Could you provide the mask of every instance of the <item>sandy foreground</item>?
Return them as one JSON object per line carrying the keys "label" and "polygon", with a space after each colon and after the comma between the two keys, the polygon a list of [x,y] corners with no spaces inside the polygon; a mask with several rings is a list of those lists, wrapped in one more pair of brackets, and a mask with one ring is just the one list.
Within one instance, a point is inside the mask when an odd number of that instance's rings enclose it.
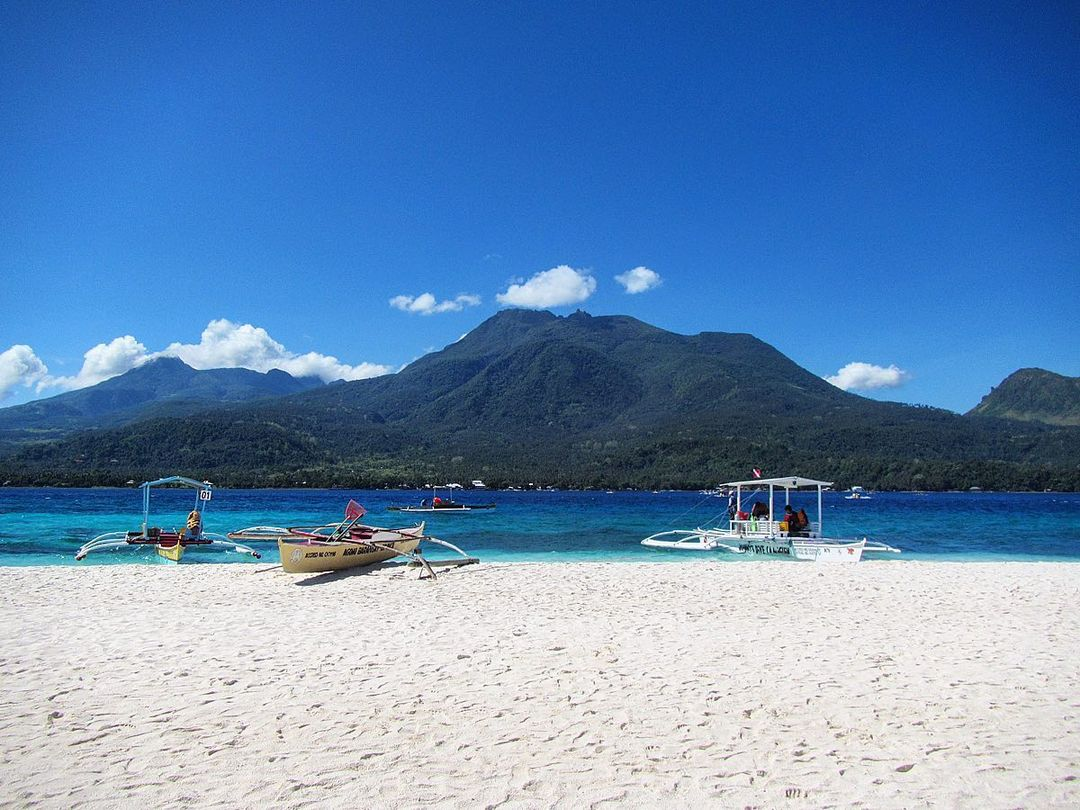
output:
{"label": "sandy foreground", "polygon": [[298,578],[261,565],[0,568],[0,802],[8,806],[445,807],[1073,807],[1080,806],[1080,564],[888,562],[841,566],[764,562],[699,564],[487,564],[446,572],[433,584],[399,568]]}

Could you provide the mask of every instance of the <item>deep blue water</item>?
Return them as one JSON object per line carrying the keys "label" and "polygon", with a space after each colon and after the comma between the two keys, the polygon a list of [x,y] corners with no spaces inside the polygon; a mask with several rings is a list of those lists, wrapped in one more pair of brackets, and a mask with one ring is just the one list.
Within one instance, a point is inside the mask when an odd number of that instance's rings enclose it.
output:
{"label": "deep blue water", "polygon": [[[656,531],[705,525],[725,512],[726,500],[685,492],[476,492],[459,494],[459,502],[497,502],[497,509],[459,514],[411,515],[385,511],[389,504],[417,503],[426,494],[418,491],[297,490],[217,490],[205,514],[205,529],[221,533],[252,525],[310,525],[340,520],[347,500],[354,498],[369,510],[365,522],[386,526],[410,525],[426,517],[430,534],[456,544],[485,561],[567,561],[582,560],[691,561],[701,559],[742,561],[742,555],[655,550],[640,546],[639,540]],[[947,560],[1080,560],[1080,493],[981,493],[874,493],[870,500],[849,501],[840,493],[826,493],[824,503],[825,531],[831,537],[870,537],[904,549],[898,559]],[[73,559],[78,546],[106,531],[139,529],[143,501],[139,489],[37,489],[1,488],[0,493],[0,566],[160,563],[152,549],[126,548],[94,554],[81,563]],[[151,523],[166,528],[180,528],[195,499],[191,490],[154,490],[151,502]],[[185,561],[252,562],[250,557],[199,550],[185,555]],[[793,504],[816,515],[816,495],[810,493],[793,498]],[[275,543],[260,543],[264,562],[278,562]]]}

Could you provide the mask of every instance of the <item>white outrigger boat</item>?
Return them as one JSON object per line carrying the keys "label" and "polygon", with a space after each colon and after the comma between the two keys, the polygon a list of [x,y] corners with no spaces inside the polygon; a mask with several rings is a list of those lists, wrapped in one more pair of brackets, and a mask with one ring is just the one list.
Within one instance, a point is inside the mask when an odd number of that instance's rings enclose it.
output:
{"label": "white outrigger boat", "polygon": [[[248,554],[257,559],[262,556],[250,547],[233,542],[221,534],[202,531],[202,515],[212,498],[214,485],[206,480],[201,482],[181,476],[171,476],[144,483],[139,487],[143,492],[143,517],[140,531],[115,531],[100,535],[83,545],[76,553],[75,560],[82,560],[91,552],[130,546],[153,546],[159,557],[169,562],[181,562],[187,549],[194,547],[218,547],[230,551]],[[149,521],[150,490],[155,487],[177,485],[196,489],[196,497],[193,510],[188,514],[186,526],[179,530],[168,530],[150,526]]]}
{"label": "white outrigger boat", "polygon": [[[260,541],[277,541],[282,568],[289,573],[318,573],[371,565],[397,557],[408,559],[411,564],[423,568],[423,573],[435,579],[434,567],[456,567],[478,563],[478,559],[470,556],[453,544],[425,534],[424,522],[411,527],[397,528],[384,528],[364,525],[359,522],[365,513],[364,508],[351,499],[346,508],[344,521],[316,526],[296,527],[255,526],[228,533],[231,540]],[[422,541],[446,548],[460,556],[447,560],[429,561],[418,550]]]}
{"label": "white outrigger boat", "polygon": [[[831,561],[859,561],[864,554],[901,553],[898,549],[881,542],[867,539],[838,539],[825,537],[822,525],[822,492],[833,483],[791,476],[787,477],[732,482],[722,485],[734,489],[727,527],[719,526],[658,532],[641,541],[642,545],[657,548],[699,551],[722,551],[740,554],[780,555],[802,560]],[[798,527],[776,517],[775,498],[777,490],[783,490],[783,505],[789,504],[792,490],[817,489],[817,520]],[[768,504],[755,499],[767,490]],[[751,495],[744,511],[744,496],[748,491]],[[755,501],[756,509],[751,509],[751,501]]]}

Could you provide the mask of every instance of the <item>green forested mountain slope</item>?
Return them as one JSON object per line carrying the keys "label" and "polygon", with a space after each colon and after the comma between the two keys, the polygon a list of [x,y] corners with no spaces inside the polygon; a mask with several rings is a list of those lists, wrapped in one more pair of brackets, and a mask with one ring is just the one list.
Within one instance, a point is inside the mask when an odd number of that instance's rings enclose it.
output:
{"label": "green forested mountain slope", "polygon": [[577,486],[695,487],[746,476],[752,466],[772,474],[799,473],[881,488],[1080,488],[1080,429],[959,415],[942,410],[873,401],[838,390],[751,335],[715,333],[686,336],[669,333],[627,317],[555,316],[549,313],[508,310],[499,313],[447,349],[425,356],[394,376],[326,386],[295,395],[176,418],[148,420],[114,430],[89,432],[25,449],[0,464],[0,477],[26,482],[124,480],[179,470],[235,485],[374,485],[482,478],[494,485],[538,483]]}
{"label": "green forested mountain slope", "polygon": [[286,395],[324,385],[318,378],[295,378],[280,369],[262,373],[240,368],[195,370],[176,358],[158,358],[123,374],[90,387],[13,407],[0,409],[0,443],[57,438],[77,430],[120,425],[154,416],[182,415],[205,409],[213,405]]}
{"label": "green forested mountain slope", "polygon": [[1064,376],[1038,368],[1029,368],[1015,371],[998,386],[992,389],[969,414],[974,415],[992,416],[1009,419],[1041,422],[1058,425],[1080,425],[1080,378]]}

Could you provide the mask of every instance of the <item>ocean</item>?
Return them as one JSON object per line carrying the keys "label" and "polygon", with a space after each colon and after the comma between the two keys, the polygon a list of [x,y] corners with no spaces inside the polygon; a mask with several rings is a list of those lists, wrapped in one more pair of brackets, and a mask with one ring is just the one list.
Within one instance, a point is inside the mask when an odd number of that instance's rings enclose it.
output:
{"label": "ocean", "polygon": [[[743,562],[750,555],[662,550],[640,546],[640,540],[654,532],[707,525],[725,517],[727,500],[694,492],[512,491],[470,491],[455,495],[461,503],[497,503],[496,509],[459,513],[412,514],[386,511],[391,504],[417,504],[431,490],[233,490],[217,488],[204,514],[205,530],[222,533],[253,525],[301,526],[339,521],[350,498],[367,508],[366,524],[396,527],[427,520],[427,533],[457,545],[483,561],[520,562],[613,561],[692,562],[696,560]],[[904,551],[885,560],[977,561],[982,560],[1080,560],[1080,493],[872,493],[871,499],[847,500],[841,492],[824,495],[824,528],[829,537],[877,539]],[[73,557],[84,542],[108,531],[137,530],[141,524],[142,492],[136,488],[1,488],[0,493],[0,565],[164,564],[152,549],[131,547],[94,553],[79,563]],[[151,525],[180,529],[194,503],[193,490],[154,489],[151,500]],[[185,562],[277,563],[275,543],[255,543],[264,559],[200,548],[185,555]],[[813,519],[817,513],[815,493],[793,496],[794,508],[804,507]]]}

